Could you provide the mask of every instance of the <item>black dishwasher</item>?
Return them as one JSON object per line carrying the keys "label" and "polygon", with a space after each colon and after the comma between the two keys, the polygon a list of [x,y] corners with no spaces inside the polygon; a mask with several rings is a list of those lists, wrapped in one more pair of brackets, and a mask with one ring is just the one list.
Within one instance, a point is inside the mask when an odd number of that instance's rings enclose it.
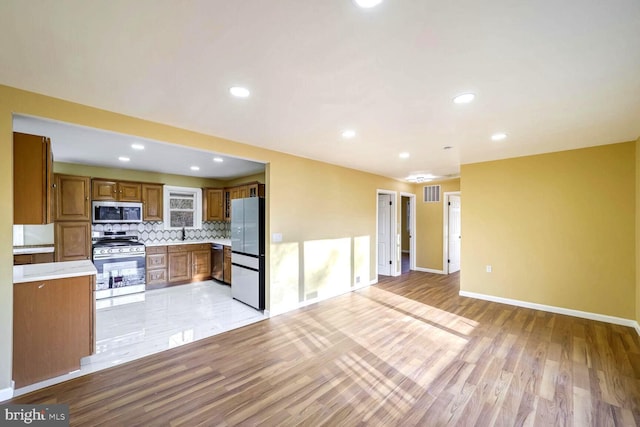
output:
{"label": "black dishwasher", "polygon": [[211,268],[212,274],[212,279],[222,282],[224,281],[224,249],[223,245],[217,244],[212,244],[212,253],[211,260],[212,264]]}

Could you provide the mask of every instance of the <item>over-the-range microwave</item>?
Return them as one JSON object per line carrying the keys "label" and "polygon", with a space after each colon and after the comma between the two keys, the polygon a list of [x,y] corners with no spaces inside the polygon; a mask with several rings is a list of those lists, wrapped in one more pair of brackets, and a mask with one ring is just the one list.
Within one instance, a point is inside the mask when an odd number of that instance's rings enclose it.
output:
{"label": "over-the-range microwave", "polygon": [[142,222],[142,213],[143,207],[142,203],[128,202],[102,201],[92,201],[92,222],[96,224],[101,223],[137,223]]}

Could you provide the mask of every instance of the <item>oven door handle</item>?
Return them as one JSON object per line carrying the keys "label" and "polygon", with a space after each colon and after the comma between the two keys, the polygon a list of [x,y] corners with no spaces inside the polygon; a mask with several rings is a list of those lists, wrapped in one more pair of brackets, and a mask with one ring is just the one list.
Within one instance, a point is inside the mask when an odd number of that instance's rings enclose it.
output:
{"label": "oven door handle", "polygon": [[127,258],[145,258],[145,254],[143,253],[139,253],[135,254],[115,254],[103,255],[95,256],[93,257],[94,261],[100,261],[112,259]]}

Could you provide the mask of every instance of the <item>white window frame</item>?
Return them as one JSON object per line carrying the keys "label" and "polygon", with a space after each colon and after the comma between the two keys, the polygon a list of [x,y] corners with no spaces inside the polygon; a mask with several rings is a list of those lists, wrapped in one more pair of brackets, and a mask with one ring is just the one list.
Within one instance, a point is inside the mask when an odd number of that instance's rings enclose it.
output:
{"label": "white window frame", "polygon": [[184,187],[164,185],[163,187],[164,201],[163,212],[164,210],[164,230],[180,230],[184,227],[171,227],[170,204],[170,193],[177,192],[191,194],[194,196],[194,227],[185,227],[185,229],[202,229],[202,191],[200,188]]}

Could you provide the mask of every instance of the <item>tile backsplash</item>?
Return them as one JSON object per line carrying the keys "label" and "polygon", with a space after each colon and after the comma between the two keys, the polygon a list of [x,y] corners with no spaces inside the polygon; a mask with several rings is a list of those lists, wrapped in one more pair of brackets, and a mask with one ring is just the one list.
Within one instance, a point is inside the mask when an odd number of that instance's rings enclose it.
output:
{"label": "tile backsplash", "polygon": [[[127,231],[132,234],[136,234],[141,242],[149,244],[157,244],[177,242],[181,241],[182,234],[181,230],[164,230],[164,226],[162,222],[143,222],[134,224],[96,224],[92,225],[92,231]],[[197,240],[226,239],[230,238],[230,223],[222,221],[204,221],[201,229],[186,229],[186,240]]]}

